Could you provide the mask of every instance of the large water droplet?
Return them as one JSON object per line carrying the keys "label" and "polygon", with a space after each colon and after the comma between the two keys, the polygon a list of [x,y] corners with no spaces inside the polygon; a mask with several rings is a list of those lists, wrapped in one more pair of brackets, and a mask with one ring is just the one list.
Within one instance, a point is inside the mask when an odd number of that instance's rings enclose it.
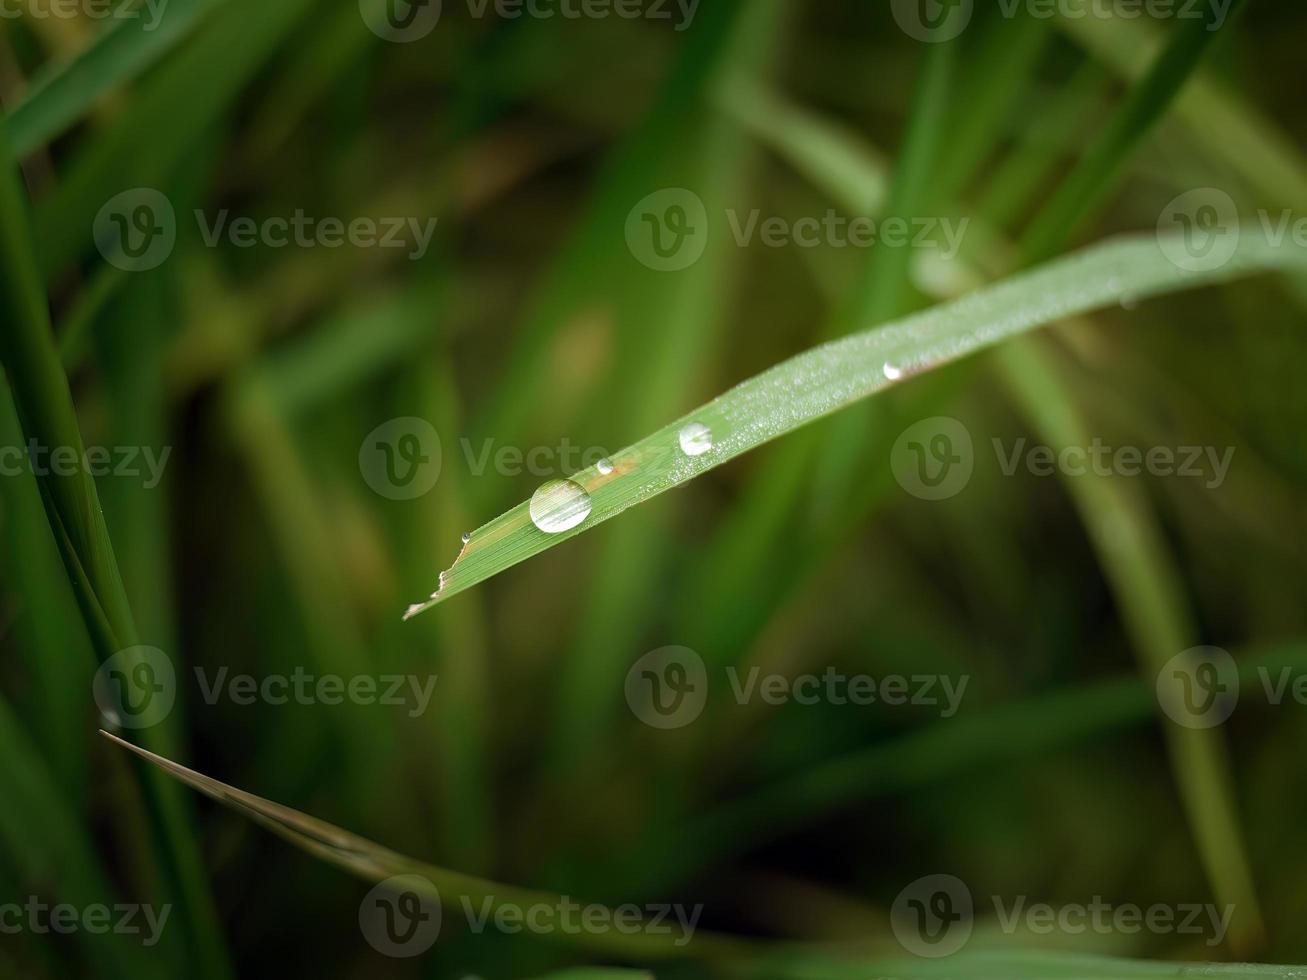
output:
{"label": "large water droplet", "polygon": [[610,475],[614,470],[614,464],[607,458],[602,458],[596,465],[598,472],[602,475]]}
{"label": "large water droplet", "polygon": [[679,431],[679,441],[681,449],[686,455],[694,457],[702,455],[710,451],[713,446],[713,437],[710,429],[702,423],[694,422],[686,425]]}
{"label": "large water droplet", "polygon": [[592,506],[591,498],[585,489],[572,480],[555,480],[544,484],[538,488],[531,499],[529,509],[533,524],[546,533],[560,533],[578,526],[589,516]]}

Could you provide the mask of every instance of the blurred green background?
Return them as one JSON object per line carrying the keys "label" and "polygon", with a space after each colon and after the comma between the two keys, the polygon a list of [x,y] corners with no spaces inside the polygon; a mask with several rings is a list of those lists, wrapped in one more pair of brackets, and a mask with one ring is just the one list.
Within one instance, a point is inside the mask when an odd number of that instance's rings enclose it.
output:
{"label": "blurred green background", "polygon": [[[650,968],[659,976],[989,975],[904,957],[889,909],[923,875],[956,875],[976,901],[966,956],[996,948],[1169,960],[1307,962],[1302,702],[1270,698],[1263,680],[1306,671],[1307,280],[1269,276],[1108,310],[922,376],[757,451],[403,623],[458,552],[460,535],[771,365],[826,339],[922,308],[1022,265],[1119,232],[1155,232],[1180,194],[1216,191],[1248,220],[1307,217],[1302,53],[1307,16],[1297,3],[1252,2],[1222,23],[1198,68],[1129,149],[1106,161],[1102,200],[1080,202],[1067,179],[1129,103],[1161,45],[1193,29],[1176,12],[1125,17],[1082,6],[709,0],[573,17],[445,0],[443,7],[297,0],[177,0],[133,20],[41,16],[42,5],[7,5],[0,50],[5,129],[29,196],[34,247],[85,443],[134,458],[95,481],[141,644],[163,651],[176,670],[175,701],[149,746],[207,774],[441,867],[592,902],[704,904],[700,929],[742,941],[671,958],[590,947],[562,936],[470,931],[447,889],[441,939],[421,957],[389,958],[370,944],[358,916],[370,886],[199,796],[150,791],[148,770],[103,738],[91,681],[107,652],[86,625],[29,465],[10,454],[0,485],[0,902],[176,904],[161,941],[20,929],[0,934],[0,970],[14,976],[530,977],[584,965]],[[1003,930],[991,897],[1033,904],[1235,905],[1228,935]],[[429,706],[207,701],[194,672],[437,678]],[[931,248],[741,243],[735,222],[821,218],[834,214],[971,222],[955,262]],[[967,685],[956,714],[930,704],[738,703],[729,679],[761,674],[933,677]],[[1040,476],[999,460],[1026,444],[1234,449],[1228,476]],[[1229,650],[1243,682],[1230,719],[1210,730],[1175,723],[1153,693],[1162,665],[1200,643]],[[686,646],[704,661],[707,699],[694,723],[665,729],[646,724],[627,698],[628,670],[651,650]],[[961,422],[975,447],[970,481],[942,501],[914,496],[894,474],[907,428],[942,416]],[[639,243],[641,202],[672,187],[704,203],[709,232],[697,262],[663,272]],[[401,219],[401,247],[241,236],[230,221]],[[163,257],[114,251],[104,229],[151,230],[172,216]],[[5,446],[30,443],[7,392],[0,407]],[[947,41],[905,29],[935,23],[967,23]]]}

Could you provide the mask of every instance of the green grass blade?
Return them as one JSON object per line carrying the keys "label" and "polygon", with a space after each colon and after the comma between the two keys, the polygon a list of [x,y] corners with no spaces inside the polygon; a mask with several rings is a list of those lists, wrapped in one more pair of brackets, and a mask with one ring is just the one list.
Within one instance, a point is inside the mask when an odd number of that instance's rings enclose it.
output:
{"label": "green grass blade", "polygon": [[95,215],[109,198],[124,189],[124,174],[131,174],[131,186],[164,186],[176,166],[227,108],[309,6],[308,0],[283,0],[272,4],[257,0],[228,0],[194,37],[163,65],[136,94],[128,110],[78,154],[49,195],[41,200],[36,209],[37,244],[43,272],[49,277],[92,248],[91,229]]}
{"label": "green grass blade", "polygon": [[13,152],[20,158],[37,149],[71,125],[101,96],[115,86],[140,74],[191,33],[208,13],[226,0],[172,0],[159,9],[157,24],[148,16],[114,21],[92,44],[70,61],[53,65],[36,77],[22,99],[8,114],[8,125]]}
{"label": "green grass blade", "polygon": [[[1226,165],[1270,201],[1302,208],[1307,200],[1307,168],[1295,143],[1255,105],[1233,93],[1217,80],[1200,72],[1176,98],[1174,111],[1210,155]],[[1158,31],[1142,20],[1119,17],[1058,18],[1058,26],[1122,77],[1132,79],[1140,76],[1162,45]]]}
{"label": "green grass blade", "polygon": [[[489,899],[492,909],[514,907],[521,909],[540,904],[557,906],[561,898],[550,893],[506,885],[417,861],[321,820],[215,780],[130,743],[104,731],[105,738],[130,751],[192,789],[234,810],[307,852],[364,880],[381,881],[396,875],[414,875],[427,880],[435,897],[466,899],[476,904]],[[646,958],[683,957],[720,954],[742,949],[743,941],[697,932],[690,941],[678,944],[680,937],[642,930],[628,934],[617,930],[558,930],[546,934],[597,951]]]}
{"label": "green grass blade", "polygon": [[[1171,557],[1144,490],[1121,478],[1089,472],[1083,477],[1063,477],[1107,576],[1146,678],[1155,677],[1168,660],[1201,641],[1198,629],[1186,612],[1181,575]],[[1235,909],[1228,941],[1237,950],[1246,950],[1262,938],[1261,916],[1237,816],[1229,760],[1220,731],[1188,729],[1163,721],[1180,794],[1207,875],[1217,898]],[[1059,452],[1070,446],[1089,445],[1094,429],[1069,394],[1052,358],[1032,341],[1003,348],[998,354],[1007,384],[1045,442]]]}
{"label": "green grass blade", "polygon": [[[1081,222],[1095,210],[1110,191],[1131,154],[1167,109],[1198,66],[1219,33],[1208,17],[1198,17],[1183,22],[1176,28],[1173,38],[1144,77],[1131,90],[1126,101],[1027,231],[1022,244],[1028,261],[1040,261],[1055,253]],[[1231,18],[1237,14],[1243,0],[1232,0],[1227,13]]]}
{"label": "green grass blade", "polygon": [[[8,375],[24,435],[45,447],[68,447],[83,459],[85,448],[67,379],[60,362],[33,247],[27,209],[4,127],[0,122],[0,305],[5,325],[0,334],[0,358]],[[93,479],[83,466],[62,473],[50,470],[37,480],[50,524],[100,660],[137,645],[136,627]],[[201,877],[198,855],[181,831],[186,815],[179,796],[167,785],[155,779],[147,781],[148,797],[168,847],[168,861],[174,884],[184,901],[198,957],[209,976],[227,976],[225,948],[219,936],[207,883]],[[150,737],[161,747],[169,739],[166,725],[150,730]]]}
{"label": "green grass blade", "polygon": [[[745,382],[701,408],[616,454],[610,475],[591,468],[572,477],[590,496],[592,508],[587,520],[563,533],[547,534],[533,525],[527,501],[475,531],[428,601],[409,607],[408,618],[608,519],[745,452],[907,378],[1061,319],[1119,304],[1123,298],[1139,300],[1266,271],[1307,267],[1307,250],[1292,244],[1277,248],[1249,233],[1237,255],[1223,268],[1185,274],[1165,257],[1164,248],[1182,247],[1178,241],[1135,235],[1092,247],[963,298],[885,326],[813,348]],[[705,425],[713,432],[713,450],[694,457],[681,452],[678,435],[689,422]]]}
{"label": "green grass blade", "polygon": [[953,980],[962,976],[969,980],[1162,980],[1166,978],[1211,978],[1217,980],[1295,980],[1302,975],[1302,967],[1272,965],[1146,962],[1083,954],[1010,951],[964,953],[936,959],[922,957],[879,958],[824,952],[799,951],[789,955],[779,954],[736,971],[735,976],[759,980],[853,980],[868,977],[893,977],[902,980]]}

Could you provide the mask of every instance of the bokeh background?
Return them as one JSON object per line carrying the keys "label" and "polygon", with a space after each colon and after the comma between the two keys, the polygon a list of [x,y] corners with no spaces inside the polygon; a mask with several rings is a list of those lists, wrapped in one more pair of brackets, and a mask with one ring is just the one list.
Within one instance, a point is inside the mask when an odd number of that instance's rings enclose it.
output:
{"label": "bokeh background", "polygon": [[[704,904],[701,929],[741,938],[728,952],[670,958],[586,947],[563,937],[470,932],[447,890],[441,939],[421,957],[386,957],[358,926],[368,884],[188,790],[170,793],[200,891],[175,885],[145,767],[105,740],[92,688],[98,659],[28,464],[1,477],[0,901],[177,903],[161,942],[19,930],[0,936],[0,968],[12,976],[530,977],[585,964],[652,968],[656,975],[872,976],[906,955],[889,909],[923,875],[955,875],[976,899],[967,955],[996,947],[1162,960],[1305,962],[1304,704],[1264,688],[1307,668],[1305,281],[1272,275],[1116,308],[919,377],[692,481],[404,623],[459,551],[459,538],[556,479],[632,442],[746,378],[822,340],[929,306],[1021,265],[1017,246],[1183,19],[979,4],[914,8],[968,21],[952,40],[914,36],[901,3],[702,0],[695,8],[636,4],[641,16],[544,16],[445,0],[443,9],[299,0],[173,0],[147,35],[154,46],[83,109],[33,111],[45,78],[96,45],[109,21],[17,6],[0,34],[0,88],[58,340],[86,445],[138,453],[96,484],[141,641],[175,667],[175,700],[151,746],[205,773],[440,867],[590,902]],[[1247,220],[1307,217],[1301,7],[1262,0],[1224,22],[1200,69],[1120,167],[1107,199],[1063,234],[1066,249],[1121,232],[1154,233],[1180,194],[1225,194]],[[1234,904],[1228,935],[1002,930],[991,896],[1034,903]],[[430,705],[206,702],[194,672],[437,678]],[[829,214],[972,222],[955,262],[935,248],[740,243],[732,221],[822,218]],[[955,714],[935,704],[737,703],[728,670],[793,677],[828,672],[966,683]],[[1233,449],[1227,475],[1041,475],[999,462],[1025,444]],[[1200,644],[1230,651],[1243,684],[1224,724],[1205,730],[1168,718],[1154,691],[1164,663]],[[704,665],[706,698],[692,723],[655,728],[627,696],[628,670],[666,646],[687,647]],[[910,426],[951,418],[970,435],[969,478],[940,500],[895,477]],[[690,192],[709,218],[702,254],[681,269],[656,269],[641,203],[671,188]],[[405,246],[431,228],[426,247],[279,243],[216,222],[403,220]],[[125,256],[105,230],[167,226],[160,253]],[[6,446],[28,445],[8,393],[0,409]]]}

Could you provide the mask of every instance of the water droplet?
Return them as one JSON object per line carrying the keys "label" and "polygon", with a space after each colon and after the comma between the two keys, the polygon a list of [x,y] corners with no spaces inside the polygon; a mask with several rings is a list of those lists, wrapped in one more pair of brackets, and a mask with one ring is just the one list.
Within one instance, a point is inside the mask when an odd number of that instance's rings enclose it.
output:
{"label": "water droplet", "polygon": [[465,532],[462,536],[461,540],[463,545],[467,545],[470,541],[472,536],[471,532]]}
{"label": "water droplet", "polygon": [[1139,304],[1138,298],[1130,295],[1123,295],[1120,300],[1120,304],[1121,308],[1127,311],[1131,311],[1137,308]]}
{"label": "water droplet", "polygon": [[614,470],[614,464],[607,458],[603,458],[596,463],[598,472],[602,475],[610,475]]}
{"label": "water droplet", "polygon": [[903,370],[889,362],[885,362],[882,368],[882,372],[887,379],[893,381],[903,378]]}
{"label": "water droplet", "polygon": [[546,533],[560,533],[571,529],[582,523],[590,514],[592,505],[591,498],[583,487],[571,480],[555,480],[544,484],[533,494],[529,508],[533,524]]}
{"label": "water droplet", "polygon": [[702,423],[695,422],[688,424],[681,429],[679,435],[680,447],[685,454],[692,457],[700,456],[710,451],[713,446],[713,437],[710,429]]}

